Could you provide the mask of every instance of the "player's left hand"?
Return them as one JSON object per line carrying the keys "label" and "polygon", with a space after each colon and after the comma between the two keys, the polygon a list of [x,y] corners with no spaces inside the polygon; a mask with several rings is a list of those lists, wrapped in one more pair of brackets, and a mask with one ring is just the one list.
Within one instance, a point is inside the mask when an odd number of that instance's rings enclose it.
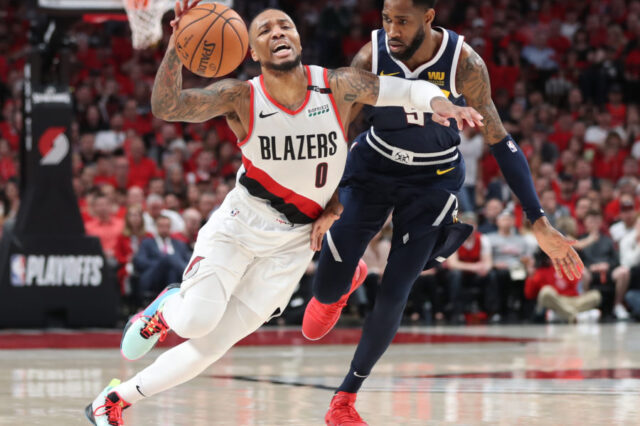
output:
{"label": "player's left hand", "polygon": [[325,234],[331,227],[335,221],[339,219],[343,209],[343,205],[339,203],[330,207],[328,206],[318,219],[315,220],[312,226],[311,237],[311,249],[314,251],[320,251],[322,247],[322,241]]}
{"label": "player's left hand", "polygon": [[533,232],[541,249],[548,255],[552,262],[557,273],[565,275],[569,279],[579,279],[582,275],[584,264],[572,246],[577,242],[566,237],[550,225],[547,218],[543,216],[537,220],[533,225]]}
{"label": "player's left hand", "polygon": [[176,0],[174,8],[175,15],[173,20],[170,21],[170,26],[175,30],[180,19],[185,13],[191,9],[195,8],[201,0],[194,0],[190,5],[188,0],[184,0],[181,5],[180,0]]}
{"label": "player's left hand", "polygon": [[436,123],[449,127],[451,118],[456,120],[457,126],[460,131],[464,130],[465,123],[471,127],[481,127],[485,125],[482,122],[483,116],[471,107],[460,107],[453,104],[445,98],[437,97],[431,101],[431,106],[433,110],[432,119]]}

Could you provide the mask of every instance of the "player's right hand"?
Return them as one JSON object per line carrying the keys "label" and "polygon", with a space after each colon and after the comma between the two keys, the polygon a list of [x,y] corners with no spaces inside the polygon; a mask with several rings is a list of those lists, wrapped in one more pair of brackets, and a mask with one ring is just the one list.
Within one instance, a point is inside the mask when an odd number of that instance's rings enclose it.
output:
{"label": "player's right hand", "polygon": [[201,0],[194,0],[189,6],[189,0],[183,0],[181,5],[181,0],[176,0],[174,9],[175,15],[174,19],[170,23],[171,27],[175,30],[180,19],[184,13],[193,8],[196,7]]}
{"label": "player's right hand", "polygon": [[465,122],[471,127],[481,127],[485,125],[482,122],[483,116],[471,107],[460,107],[453,104],[443,97],[441,98],[433,98],[431,102],[431,106],[433,110],[432,119],[435,122],[441,125],[448,127],[450,123],[449,119],[455,119],[459,130],[464,130]]}

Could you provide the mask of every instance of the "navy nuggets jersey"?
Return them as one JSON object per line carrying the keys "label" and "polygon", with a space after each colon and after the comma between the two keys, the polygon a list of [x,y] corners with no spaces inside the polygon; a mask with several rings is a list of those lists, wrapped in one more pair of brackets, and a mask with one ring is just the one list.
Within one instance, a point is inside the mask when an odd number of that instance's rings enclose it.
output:
{"label": "navy nuggets jersey", "polygon": [[[383,155],[393,155],[396,162],[403,155],[409,164],[418,165],[432,165],[443,164],[457,159],[458,152],[456,146],[460,143],[459,132],[454,120],[451,120],[451,127],[445,127],[433,122],[430,114],[406,107],[366,107],[369,121],[372,127],[369,131],[367,137],[374,140],[371,146]],[[442,44],[433,58],[413,71],[409,70],[405,64],[391,56],[387,43],[387,35],[383,29],[372,31],[372,72],[378,75],[385,75],[401,77],[408,79],[419,79],[426,80],[438,86],[450,101],[457,105],[464,105],[464,98],[457,92],[455,84],[456,70],[463,43],[463,37],[452,31],[439,27],[435,29],[443,33]]]}

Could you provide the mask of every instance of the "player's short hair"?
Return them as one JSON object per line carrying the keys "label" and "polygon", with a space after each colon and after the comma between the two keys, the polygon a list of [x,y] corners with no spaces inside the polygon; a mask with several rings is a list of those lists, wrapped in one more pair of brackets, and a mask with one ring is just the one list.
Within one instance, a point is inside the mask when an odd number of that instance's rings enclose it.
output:
{"label": "player's short hair", "polygon": [[413,0],[414,7],[415,6],[419,6],[428,9],[434,8],[438,0]]}

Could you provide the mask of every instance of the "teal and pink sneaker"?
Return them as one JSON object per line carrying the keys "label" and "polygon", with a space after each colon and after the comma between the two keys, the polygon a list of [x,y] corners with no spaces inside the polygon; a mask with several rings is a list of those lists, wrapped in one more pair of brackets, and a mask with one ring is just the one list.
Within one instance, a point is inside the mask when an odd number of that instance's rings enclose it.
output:
{"label": "teal and pink sneaker", "polygon": [[102,391],[94,401],[85,408],[85,414],[89,421],[96,426],[120,426],[124,425],[122,417],[122,411],[132,405],[122,399],[118,393],[111,391],[120,384],[120,380],[116,379],[112,379],[108,386]]}
{"label": "teal and pink sneaker", "polygon": [[129,360],[136,360],[141,358],[153,348],[158,341],[164,341],[170,329],[163,317],[162,312],[164,304],[167,298],[180,291],[180,284],[169,284],[146,309],[133,316],[127,323],[124,330],[121,342],[121,353],[123,357]]}

